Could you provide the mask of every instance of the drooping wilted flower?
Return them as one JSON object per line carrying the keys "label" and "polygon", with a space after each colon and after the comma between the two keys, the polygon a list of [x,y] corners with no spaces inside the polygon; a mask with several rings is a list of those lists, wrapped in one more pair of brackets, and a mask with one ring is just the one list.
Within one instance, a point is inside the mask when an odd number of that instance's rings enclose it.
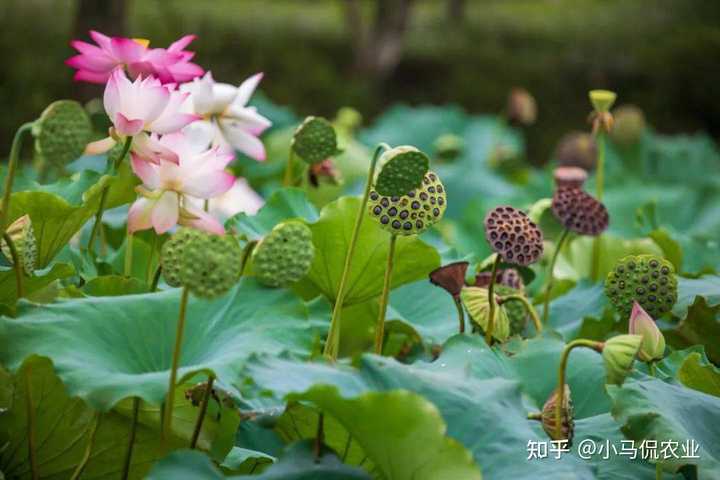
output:
{"label": "drooping wilted flower", "polygon": [[639,351],[642,341],[642,337],[638,335],[631,335],[619,335],[611,338],[604,343],[602,350],[602,354],[605,366],[607,383],[611,384],[622,385],[627,375],[631,372],[634,361]]}
{"label": "drooping wilted flower", "polygon": [[529,218],[526,213],[509,206],[499,206],[487,213],[484,222],[486,239],[493,250],[500,255],[505,262],[525,266],[535,262],[541,257],[543,250],[543,236],[541,230]]}
{"label": "drooping wilted flower", "polygon": [[465,284],[465,277],[469,263],[465,261],[461,261],[448,264],[440,267],[430,272],[429,277],[431,283],[444,289],[454,297],[459,296]]}
{"label": "drooping wilted flower", "polygon": [[635,300],[629,321],[629,334],[642,336],[642,341],[638,356],[643,362],[649,362],[662,359],[664,355],[665,347],[665,340],[663,334],[657,326],[655,322]]}
{"label": "drooping wilted flower", "polygon": [[552,201],[552,213],[565,228],[581,235],[597,236],[609,226],[609,216],[605,206],[593,197],[579,188],[562,186],[555,190]]}

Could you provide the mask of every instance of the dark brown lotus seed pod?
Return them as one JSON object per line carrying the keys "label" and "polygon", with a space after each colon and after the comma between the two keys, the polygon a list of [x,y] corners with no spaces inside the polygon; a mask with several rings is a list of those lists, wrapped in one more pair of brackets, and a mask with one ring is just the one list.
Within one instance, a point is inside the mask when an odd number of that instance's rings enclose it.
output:
{"label": "dark brown lotus seed pod", "polygon": [[590,195],[579,188],[567,187],[558,187],[554,193],[552,203],[552,212],[564,227],[578,234],[595,236],[607,229],[609,222],[609,216],[606,207],[600,202]]}
{"label": "dark brown lotus seed pod", "polygon": [[571,446],[574,434],[574,409],[569,386],[565,384],[564,389],[565,395],[563,396],[561,410],[561,434],[559,438],[556,434],[556,406],[559,399],[559,389],[556,388],[544,405],[542,413],[542,423],[543,429],[552,440],[568,440],[568,447]]}
{"label": "dark brown lotus seed pod", "polygon": [[[508,268],[506,269],[499,269],[496,273],[496,285],[504,285],[519,291],[523,291],[525,287],[523,279],[516,269],[512,268]],[[476,274],[475,282],[474,286],[486,288],[490,285],[491,271],[484,271]]]}
{"label": "dark brown lotus seed pod", "polygon": [[618,262],[614,269],[609,272],[605,282],[605,293],[618,312],[626,318],[630,315],[634,300],[655,320],[665,313],[671,310],[677,300],[677,283],[673,266],[669,261],[653,255],[626,256]]}
{"label": "dark brown lotus seed pod", "polygon": [[431,283],[444,289],[454,297],[459,296],[463,287],[465,286],[465,276],[469,263],[465,261],[461,261],[442,266],[434,270],[428,275]]}
{"label": "dark brown lotus seed pod", "polygon": [[555,182],[558,187],[566,187],[581,188],[587,179],[588,177],[587,171],[579,167],[561,166],[555,169],[553,174]]}
{"label": "dark brown lotus seed pod", "polygon": [[587,171],[591,171],[595,168],[595,164],[597,155],[597,148],[596,143],[592,135],[582,132],[570,132],[561,138],[555,152],[555,158],[560,166],[569,166],[580,167]]}
{"label": "dark brown lotus seed pod", "polygon": [[525,266],[535,262],[540,258],[543,252],[543,234],[536,224],[530,220],[526,213],[509,206],[499,206],[490,211],[485,218],[484,222],[486,238],[491,247],[505,262]]}
{"label": "dark brown lotus seed pod", "polygon": [[397,235],[412,235],[421,233],[437,222],[442,218],[447,206],[447,199],[444,187],[436,173],[428,171],[423,178],[421,186],[402,196],[383,196],[373,189],[370,193],[368,205],[370,216],[380,223],[381,228]]}

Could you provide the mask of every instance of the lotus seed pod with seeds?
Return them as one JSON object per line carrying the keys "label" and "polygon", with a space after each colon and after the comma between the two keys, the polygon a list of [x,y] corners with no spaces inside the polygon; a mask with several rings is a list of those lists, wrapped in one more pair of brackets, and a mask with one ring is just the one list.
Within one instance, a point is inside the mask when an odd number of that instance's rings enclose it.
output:
{"label": "lotus seed pod with seeds", "polygon": [[404,195],[416,189],[421,188],[429,167],[429,159],[423,152],[412,146],[399,146],[386,151],[382,155],[379,160],[378,171],[374,183],[374,189],[379,195],[388,196],[397,196]]}
{"label": "lotus seed pod with seeds", "polygon": [[552,201],[552,212],[561,224],[566,228],[581,235],[596,236],[606,230],[609,224],[609,216],[605,206],[593,197],[579,188],[563,186],[556,189]]}
{"label": "lotus seed pod with seeds", "polygon": [[[504,269],[498,269],[496,273],[496,285],[504,285],[521,292],[524,291],[525,285],[522,277],[515,268],[506,268]],[[483,271],[476,274],[474,286],[485,288],[489,286],[491,277],[491,271]]]}
{"label": "lotus seed pod with seeds", "polygon": [[634,300],[653,318],[656,319],[671,310],[677,300],[677,282],[672,264],[668,261],[653,255],[624,256],[608,274],[605,283],[605,293],[615,308],[623,317],[628,318],[631,313]]}
{"label": "lotus seed pod with seeds", "polygon": [[507,115],[508,119],[511,124],[528,126],[533,124],[537,117],[537,105],[534,97],[524,88],[513,88],[508,96],[507,111]]}
{"label": "lotus seed pod with seeds", "polygon": [[584,184],[588,177],[587,171],[580,167],[568,166],[560,166],[555,169],[553,173],[554,180],[557,187],[562,187],[581,188]]}
{"label": "lotus seed pod with seeds", "polygon": [[499,206],[490,211],[486,216],[484,222],[486,238],[492,249],[501,256],[502,260],[508,263],[525,266],[538,261],[543,252],[543,235],[539,228],[529,218],[526,213],[509,206]]}
{"label": "lotus seed pod with seeds", "polygon": [[430,170],[421,181],[421,186],[404,195],[396,196],[383,196],[374,190],[370,191],[368,206],[370,216],[377,221],[383,229],[397,235],[413,235],[421,233],[443,218],[447,203],[445,189],[437,175]]}
{"label": "lotus seed pod with seeds", "polygon": [[253,269],[259,282],[267,286],[276,287],[290,284],[298,281],[304,277],[310,269],[314,256],[314,246],[312,240],[312,233],[308,226],[299,221],[287,221],[276,226],[253,250],[252,259]]}
{"label": "lotus seed pod with seeds", "polygon": [[36,139],[36,148],[43,157],[57,165],[65,165],[79,158],[83,153],[87,144],[90,140],[92,135],[92,127],[90,119],[83,107],[78,102],[69,100],[61,100],[52,103],[46,108],[37,122],[33,125],[33,134]]}
{"label": "lotus seed pod with seeds", "polygon": [[168,285],[172,287],[179,287],[183,285],[181,277],[181,265],[185,250],[186,245],[193,239],[200,237],[203,234],[197,230],[189,228],[179,228],[163,245],[161,252],[161,264],[163,277]]}
{"label": "lotus seed pod with seeds", "polygon": [[589,97],[592,104],[596,112],[602,113],[604,112],[608,112],[616,100],[617,96],[614,92],[607,90],[603,90],[600,89],[596,90],[591,90],[589,93]]}
{"label": "lotus seed pod with seeds", "polygon": [[[525,330],[528,324],[529,318],[528,314],[524,306],[520,301],[513,300],[511,301],[503,302],[502,305],[506,311],[509,322],[510,335],[521,335]],[[496,284],[494,288],[494,292],[499,298],[515,295],[523,295],[522,292],[513,288],[503,285]]]}
{"label": "lotus seed pod with seeds", "polygon": [[639,335],[618,335],[606,341],[603,346],[602,353],[606,371],[606,379],[608,384],[622,385],[625,379],[631,371],[635,359],[638,353],[642,343],[642,337]]}
{"label": "lotus seed pod with seeds", "polygon": [[554,155],[557,161],[559,166],[578,167],[591,172],[595,167],[597,156],[597,145],[592,135],[584,132],[570,132],[561,138]]}
{"label": "lotus seed pod with seeds", "polygon": [[[484,288],[474,287],[464,287],[461,292],[461,298],[462,302],[469,314],[472,321],[484,331],[487,329],[490,312],[488,297],[488,290]],[[492,336],[502,343],[510,336],[510,325],[507,310],[504,304],[498,304],[494,310],[495,314]]]}
{"label": "lotus seed pod with seeds", "polygon": [[339,153],[337,142],[337,135],[333,126],[326,119],[309,115],[295,131],[292,142],[291,147],[295,154],[304,161],[311,164],[319,163],[330,157]]}
{"label": "lotus seed pod with seeds", "polygon": [[566,383],[564,386],[564,394],[562,398],[562,402],[560,419],[561,427],[561,434],[559,438],[556,433],[556,410],[557,402],[560,401],[559,388],[555,389],[544,405],[541,418],[543,429],[552,440],[568,440],[568,447],[572,445],[572,441],[574,436],[574,408],[569,387]]}
{"label": "lotus seed pod with seeds", "polygon": [[190,239],[183,247],[183,254],[180,264],[180,276],[182,284],[194,295],[201,298],[210,299],[221,296],[231,289],[239,280],[241,273],[242,250],[233,236],[229,235],[219,235],[201,232],[199,236]]}
{"label": "lotus seed pod with seeds", "polygon": [[429,274],[430,282],[435,285],[444,289],[454,297],[459,296],[463,287],[465,286],[465,277],[469,263],[465,261],[461,261],[442,266],[434,270]]}
{"label": "lotus seed pod with seeds", "polygon": [[640,140],[646,128],[646,123],[644,115],[641,109],[633,105],[624,105],[614,110],[613,114],[614,120],[614,125],[611,134],[612,140],[619,145],[626,146],[637,144]]}
{"label": "lotus seed pod with seeds", "polygon": [[[32,275],[37,258],[37,244],[30,218],[27,214],[20,217],[7,227],[6,233],[10,238],[16,249],[18,255],[21,268],[28,276]],[[11,265],[13,261],[12,254],[9,244],[4,239],[0,239],[0,246],[3,254]]]}

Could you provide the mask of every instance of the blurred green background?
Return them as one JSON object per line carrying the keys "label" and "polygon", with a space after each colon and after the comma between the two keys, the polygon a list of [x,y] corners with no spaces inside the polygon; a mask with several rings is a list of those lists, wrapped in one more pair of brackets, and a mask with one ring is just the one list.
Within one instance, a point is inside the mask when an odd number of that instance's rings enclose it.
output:
{"label": "blurred green background", "polygon": [[196,33],[199,37],[192,45],[198,63],[213,72],[215,79],[236,84],[256,70],[267,73],[261,87],[270,99],[299,113],[332,116],[341,105],[357,107],[368,123],[391,104],[457,104],[470,113],[502,111],[511,86],[524,86],[536,96],[540,110],[537,124],[526,132],[531,162],[545,162],[559,137],[569,129],[587,129],[586,116],[590,109],[586,95],[590,88],[608,88],[619,92],[619,103],[634,103],[644,108],[650,123],[663,132],[704,130],[717,138],[720,128],[720,97],[716,94],[720,77],[720,2],[703,0],[197,0],[1,0],[0,7],[0,57],[4,62],[0,74],[0,143],[7,146],[16,126],[37,116],[48,103],[57,98],[89,98],[100,94],[102,88],[72,83],[72,70],[62,62],[74,52],[67,43],[73,38],[87,39],[87,30],[93,27],[105,32],[151,39],[153,45],[166,46],[184,33]]}

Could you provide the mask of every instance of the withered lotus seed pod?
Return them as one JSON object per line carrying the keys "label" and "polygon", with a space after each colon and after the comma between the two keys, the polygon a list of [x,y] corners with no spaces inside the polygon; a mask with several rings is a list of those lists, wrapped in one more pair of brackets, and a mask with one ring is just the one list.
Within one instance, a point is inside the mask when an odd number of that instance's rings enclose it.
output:
{"label": "withered lotus seed pod", "polygon": [[663,258],[652,255],[634,255],[623,257],[608,274],[605,283],[605,293],[615,308],[626,319],[631,313],[634,300],[653,318],[656,319],[671,310],[677,300],[677,283],[673,265]]}
{"label": "withered lotus seed pod", "polygon": [[459,296],[465,284],[465,276],[470,262],[461,261],[448,264],[440,267],[434,270],[428,275],[431,283],[444,289],[454,297]]}
{"label": "withered lotus seed pod", "polygon": [[[18,254],[20,266],[27,276],[31,276],[34,270],[37,257],[37,244],[32,225],[29,215],[25,214],[17,219],[7,227],[6,233],[12,241]],[[0,238],[0,248],[3,254],[11,265],[13,261],[12,253],[9,244],[5,242],[4,238]]]}
{"label": "withered lotus seed pod", "polygon": [[597,156],[597,145],[592,135],[584,132],[570,132],[562,137],[558,144],[554,155],[557,161],[559,166],[569,166],[581,168],[589,172],[594,169]]}
{"label": "withered lotus seed pod", "polygon": [[428,172],[429,164],[429,158],[414,146],[399,146],[386,151],[381,156],[379,160],[378,172],[374,181],[374,189],[378,194],[386,196],[395,196],[404,195],[423,186],[423,182]]}
{"label": "withered lotus seed pod", "polygon": [[533,124],[537,117],[537,105],[534,97],[524,88],[513,88],[508,96],[507,111],[507,115],[508,119],[511,124],[528,126]]}
{"label": "withered lotus seed pod", "polygon": [[259,282],[267,286],[276,287],[287,285],[298,281],[306,275],[311,267],[315,251],[312,239],[312,233],[309,227],[300,221],[287,221],[276,225],[273,229],[254,249],[252,255],[252,266]]}
{"label": "withered lotus seed pod", "polygon": [[36,149],[43,157],[57,165],[65,165],[79,158],[83,153],[93,134],[91,121],[87,113],[81,104],[72,100],[60,100],[52,103],[45,109],[33,127],[33,133]]}
{"label": "withered lotus seed pod", "polygon": [[335,130],[331,123],[322,117],[308,116],[296,130],[292,140],[291,147],[294,153],[304,161],[310,164],[315,164],[321,162],[330,157],[340,153],[337,143],[337,135]]}
{"label": "withered lotus seed pod", "polygon": [[484,222],[486,238],[492,249],[507,263],[526,266],[535,262],[541,257],[543,250],[543,234],[536,224],[530,220],[526,213],[509,206],[499,206],[490,211],[486,216]]}
{"label": "withered lotus seed pod", "polygon": [[553,175],[555,182],[558,187],[562,187],[581,188],[584,184],[588,177],[587,171],[580,167],[566,166],[560,166],[554,170]]}
{"label": "withered lotus seed pod", "polygon": [[443,218],[447,203],[446,191],[438,176],[433,171],[428,171],[423,178],[419,187],[403,195],[395,196],[383,196],[373,189],[369,195],[368,208],[371,217],[377,221],[383,229],[397,235],[413,235],[421,233]]}
{"label": "withered lotus seed pod", "polygon": [[194,295],[200,298],[212,299],[221,296],[231,289],[239,280],[241,273],[242,250],[233,236],[229,235],[217,235],[204,232],[200,235],[186,243],[184,247],[180,271],[181,283]]}
{"label": "withered lotus seed pod", "polygon": [[[504,285],[519,291],[523,291],[525,287],[523,279],[516,269],[512,268],[506,268],[504,269],[499,269],[496,273],[496,285]],[[474,286],[485,288],[489,287],[491,276],[491,271],[484,271],[476,274]]]}
{"label": "withered lotus seed pod", "polygon": [[562,400],[561,413],[560,417],[561,421],[561,434],[558,439],[556,432],[556,409],[557,403],[560,399],[559,388],[555,389],[544,405],[542,413],[542,426],[547,435],[553,440],[567,440],[570,448],[574,435],[574,409],[569,386],[565,383],[564,394]]}
{"label": "withered lotus seed pod", "polygon": [[555,216],[564,227],[578,234],[596,236],[606,230],[609,224],[609,216],[605,206],[589,194],[578,188],[572,187],[558,187],[554,193],[552,201],[552,211]]}

